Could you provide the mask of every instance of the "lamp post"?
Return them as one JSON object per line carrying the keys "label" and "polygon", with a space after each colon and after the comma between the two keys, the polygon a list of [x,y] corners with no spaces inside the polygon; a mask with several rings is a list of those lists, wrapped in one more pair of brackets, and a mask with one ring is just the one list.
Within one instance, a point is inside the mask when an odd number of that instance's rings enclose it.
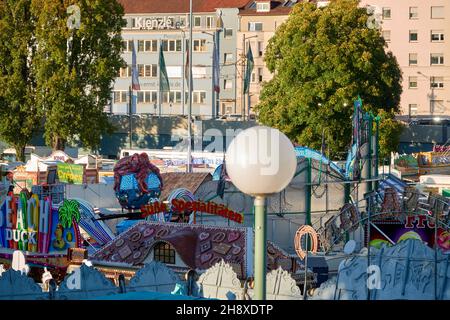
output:
{"label": "lamp post", "polygon": [[255,282],[254,293],[255,300],[265,300],[266,292],[266,270],[267,266],[266,235],[267,218],[265,212],[266,196],[282,191],[292,179],[296,171],[297,163],[294,147],[289,139],[282,133],[276,129],[264,126],[256,126],[240,132],[230,144],[226,153],[227,173],[235,186],[244,193],[254,196],[255,216],[255,242],[254,275]]}

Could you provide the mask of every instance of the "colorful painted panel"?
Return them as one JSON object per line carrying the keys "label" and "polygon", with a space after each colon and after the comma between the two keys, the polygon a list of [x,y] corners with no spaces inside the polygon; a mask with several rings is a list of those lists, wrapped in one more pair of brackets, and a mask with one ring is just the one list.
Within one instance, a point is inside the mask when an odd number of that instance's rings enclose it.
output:
{"label": "colorful painted panel", "polygon": [[[29,195],[22,193],[18,196],[14,196],[11,192],[0,206],[0,247],[6,249],[26,251],[30,253],[53,254],[66,254],[69,247],[80,247],[81,241],[77,222],[79,218],[77,203],[72,203],[64,202],[62,206],[58,208],[53,207],[51,201],[48,197],[41,201],[37,195]],[[73,208],[66,208],[71,204]]]}

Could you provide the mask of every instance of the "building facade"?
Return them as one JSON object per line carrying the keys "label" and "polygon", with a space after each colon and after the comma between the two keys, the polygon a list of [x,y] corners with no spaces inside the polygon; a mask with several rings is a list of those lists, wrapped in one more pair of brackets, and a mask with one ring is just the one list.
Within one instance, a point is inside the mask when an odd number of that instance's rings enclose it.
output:
{"label": "building facade", "polygon": [[[130,113],[129,90],[132,83],[132,51],[134,45],[136,53],[136,60],[139,76],[140,90],[133,91],[133,100],[131,114],[150,114],[160,116],[188,115],[188,77],[185,71],[188,59],[189,17],[189,1],[144,1],[120,0],[125,10],[125,19],[127,24],[122,33],[123,41],[123,57],[127,64],[126,68],[121,69],[115,82],[110,104],[107,108],[112,114],[126,114]],[[192,76],[193,80],[192,115],[203,118],[215,118],[233,110],[236,99],[236,41],[238,26],[238,12],[249,0],[213,1],[193,0],[193,29]],[[159,53],[162,48],[171,91],[161,92],[159,86]],[[213,50],[215,42],[219,51],[220,93],[213,91]],[[186,96],[183,100],[183,90]]]}
{"label": "building facade", "polygon": [[[237,39],[237,50],[240,55],[240,63],[238,63],[238,69],[239,78],[236,84],[238,97],[237,101],[238,109],[235,113],[239,113],[244,117],[254,114],[254,107],[259,102],[259,98],[263,83],[271,79],[273,75],[266,67],[264,61],[264,53],[270,39],[275,33],[276,29],[287,19],[292,7],[298,1],[276,1],[259,0],[252,1],[244,8],[239,11],[239,29]],[[243,92],[245,73],[246,54],[250,45],[253,57],[254,65],[250,80],[249,90],[247,94]]]}
{"label": "building facade", "polygon": [[446,0],[429,0],[425,1],[413,0],[396,1],[392,0],[361,0],[361,6],[372,6],[376,18],[375,23],[381,26],[382,33],[388,45],[388,49],[395,55],[403,73],[403,92],[401,98],[401,114],[410,117],[428,117],[436,119],[450,116],[450,14],[450,2]]}

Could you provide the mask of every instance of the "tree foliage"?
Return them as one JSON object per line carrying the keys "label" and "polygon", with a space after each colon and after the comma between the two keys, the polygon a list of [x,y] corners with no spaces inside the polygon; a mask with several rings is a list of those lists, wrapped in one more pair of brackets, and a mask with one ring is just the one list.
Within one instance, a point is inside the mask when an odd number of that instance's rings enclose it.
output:
{"label": "tree foliage", "polygon": [[[358,8],[358,0],[341,0],[332,2],[324,8],[318,8],[312,3],[300,3],[295,6],[286,22],[280,26],[269,42],[264,60],[274,76],[270,81],[264,84],[257,109],[260,122],[278,128],[299,144],[320,149],[323,131],[332,156],[338,156],[345,152],[351,140],[352,129],[351,120],[353,109],[353,102],[359,94],[364,102],[364,110],[376,113],[380,109],[393,113],[398,112],[401,92],[401,71],[395,58],[391,52],[385,52],[386,44],[379,30],[367,27],[368,14],[364,8]],[[381,147],[390,149],[395,146],[390,144]],[[382,137],[383,141],[389,141],[390,137]],[[382,135],[393,131],[383,130]]]}
{"label": "tree foliage", "polygon": [[[66,142],[76,140],[80,141],[83,146],[89,148],[96,148],[100,142],[101,135],[106,132],[111,132],[112,128],[104,111],[110,97],[113,81],[124,62],[121,56],[121,30],[124,25],[123,16],[123,7],[115,0],[74,0],[70,1],[50,0],[32,0],[32,11],[36,18],[36,39],[39,44],[36,54],[37,89],[39,93],[36,98],[37,105],[44,111],[45,121],[45,136],[47,144],[52,145],[54,149],[63,149]],[[66,9],[72,5],[77,5],[80,9],[81,24],[78,29],[69,29],[67,20],[72,16]]]}
{"label": "tree foliage", "polygon": [[379,142],[380,146],[379,153],[379,160],[386,159],[390,156],[390,153],[397,150],[400,140],[401,134],[405,127],[402,123],[394,119],[393,112],[389,112],[384,110],[379,110],[380,121],[379,130]]}
{"label": "tree foliage", "polygon": [[34,21],[31,14],[31,0],[0,0],[0,137],[15,148],[18,160],[24,161],[24,151],[25,147],[32,137],[34,132],[38,129],[41,114],[35,104],[36,88],[35,71],[33,67],[35,59],[36,42],[33,36],[34,26]]}

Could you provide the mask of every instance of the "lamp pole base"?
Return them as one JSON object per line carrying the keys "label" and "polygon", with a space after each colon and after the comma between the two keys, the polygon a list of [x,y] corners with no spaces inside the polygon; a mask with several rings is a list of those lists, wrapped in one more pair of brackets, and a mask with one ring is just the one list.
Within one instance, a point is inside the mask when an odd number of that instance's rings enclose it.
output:
{"label": "lamp pole base", "polygon": [[266,236],[267,217],[265,211],[265,206],[266,198],[263,196],[256,196],[254,201],[255,211],[255,249],[254,272],[254,300],[266,300],[266,277],[267,259]]}

